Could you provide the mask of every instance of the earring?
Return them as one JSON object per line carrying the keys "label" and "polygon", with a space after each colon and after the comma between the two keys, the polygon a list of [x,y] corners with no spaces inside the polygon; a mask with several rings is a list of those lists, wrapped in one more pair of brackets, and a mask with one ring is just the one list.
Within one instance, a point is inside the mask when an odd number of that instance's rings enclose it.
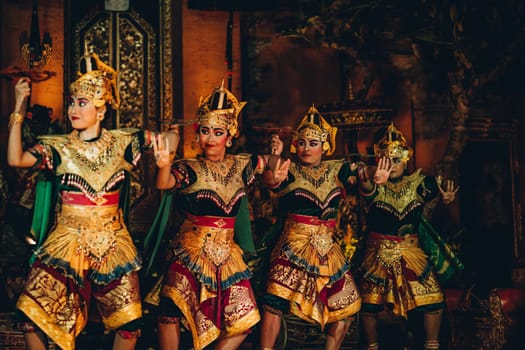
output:
{"label": "earring", "polygon": [[231,147],[232,145],[232,141],[229,139],[228,138],[226,145],[227,147]]}

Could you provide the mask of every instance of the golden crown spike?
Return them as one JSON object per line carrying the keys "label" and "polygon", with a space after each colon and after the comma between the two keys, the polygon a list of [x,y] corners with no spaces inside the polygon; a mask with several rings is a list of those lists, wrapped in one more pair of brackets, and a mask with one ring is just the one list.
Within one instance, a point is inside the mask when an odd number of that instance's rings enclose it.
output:
{"label": "golden crown spike", "polygon": [[200,98],[197,113],[197,121],[199,125],[210,125],[223,128],[227,130],[232,137],[237,137],[239,133],[238,128],[238,117],[246,102],[240,102],[229,90],[224,87],[224,79],[219,87],[214,89],[208,96]]}

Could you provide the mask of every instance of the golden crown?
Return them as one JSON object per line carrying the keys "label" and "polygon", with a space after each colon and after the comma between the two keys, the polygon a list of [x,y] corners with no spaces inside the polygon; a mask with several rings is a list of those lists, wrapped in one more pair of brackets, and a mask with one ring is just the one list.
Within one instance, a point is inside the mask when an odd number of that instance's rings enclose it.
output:
{"label": "golden crown", "polygon": [[297,132],[293,139],[290,149],[291,153],[296,153],[296,144],[298,139],[309,139],[318,140],[323,143],[323,149],[328,157],[335,151],[336,145],[336,138],[337,128],[330,125],[313,105],[311,106],[305,116],[304,116],[296,130]]}
{"label": "golden crown", "polygon": [[[119,108],[120,102],[117,84],[117,73],[113,68],[101,61],[96,53],[88,54],[87,52],[80,60],[77,75],[79,76],[70,86],[70,92],[72,95],[81,94],[86,96],[91,99],[96,107],[101,107],[107,103],[115,109]],[[84,62],[85,73],[81,71],[82,65],[82,60]],[[94,62],[95,67],[92,66]]]}
{"label": "golden crown", "polygon": [[206,124],[224,128],[228,131],[231,136],[237,137],[239,133],[238,128],[238,116],[243,108],[246,104],[246,102],[239,102],[237,99],[228,89],[224,88],[224,81],[222,81],[221,86],[217,88],[205,98],[200,97],[197,113],[197,121],[199,125],[204,125]]}
{"label": "golden crown", "polygon": [[407,162],[411,158],[413,151],[411,147],[407,143],[405,138],[401,132],[395,128],[392,122],[388,127],[385,136],[377,142],[374,146],[374,152],[377,158],[385,157],[392,158],[400,158],[403,162]]}

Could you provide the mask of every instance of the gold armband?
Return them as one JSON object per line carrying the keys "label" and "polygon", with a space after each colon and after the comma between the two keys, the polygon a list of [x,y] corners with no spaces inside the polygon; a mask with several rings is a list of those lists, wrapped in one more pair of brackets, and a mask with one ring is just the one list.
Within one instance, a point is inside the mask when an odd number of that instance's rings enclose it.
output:
{"label": "gold armband", "polygon": [[18,112],[15,112],[11,113],[9,118],[8,129],[10,130],[13,126],[18,124],[22,124],[24,120],[24,116],[20,113]]}

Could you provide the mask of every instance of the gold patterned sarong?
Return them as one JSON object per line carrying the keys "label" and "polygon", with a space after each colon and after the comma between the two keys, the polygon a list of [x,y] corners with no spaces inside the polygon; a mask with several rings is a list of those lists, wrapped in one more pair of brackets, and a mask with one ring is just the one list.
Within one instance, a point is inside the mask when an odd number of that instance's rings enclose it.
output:
{"label": "gold patterned sarong", "polygon": [[[201,349],[209,345],[221,335],[230,336],[246,332],[260,320],[260,316],[253,291],[250,285],[251,272],[242,257],[242,250],[234,241],[234,218],[206,217],[190,217],[181,227],[177,244],[173,252],[174,260],[164,277],[159,292],[161,296],[169,298],[183,313],[185,326],[192,331],[194,349]],[[160,300],[150,294],[148,300]]]}
{"label": "gold patterned sarong", "polygon": [[427,256],[419,246],[417,235],[394,236],[375,233],[369,233],[368,248],[362,265],[365,271],[364,278],[361,284],[361,293],[364,303],[380,305],[388,303],[393,305],[393,313],[406,318],[408,311],[420,306],[441,303],[444,299],[442,292]]}
{"label": "gold patterned sarong", "polygon": [[87,323],[90,300],[94,298],[103,323],[107,329],[116,329],[142,316],[142,312],[137,270],[140,268],[140,261],[135,247],[124,223],[118,205],[118,193],[108,197],[113,200],[97,205],[87,200],[79,200],[78,193],[68,196],[68,192],[62,192],[63,202],[56,219],[56,225],[36,254],[37,259],[31,270],[26,287],[17,304],[17,308],[23,312],[45,333],[63,349],[74,349],[75,339]]}
{"label": "gold patterned sarong", "polygon": [[329,323],[344,319],[358,312],[362,303],[353,278],[340,247],[333,242],[332,234],[335,224],[334,220],[324,221],[314,217],[299,215],[289,215],[285,224],[282,238],[273,253],[267,288],[268,293],[290,301],[290,312],[309,322],[316,322],[323,328]]}
{"label": "gold patterned sarong", "polygon": [[118,205],[91,206],[63,204],[61,209],[56,218],[56,226],[37,253],[37,258],[47,265],[65,270],[67,277],[74,279],[77,284],[81,284],[87,272],[90,274],[89,279],[98,284],[108,284],[117,277],[118,271],[134,270],[138,270],[139,266],[137,250],[125,225]]}

